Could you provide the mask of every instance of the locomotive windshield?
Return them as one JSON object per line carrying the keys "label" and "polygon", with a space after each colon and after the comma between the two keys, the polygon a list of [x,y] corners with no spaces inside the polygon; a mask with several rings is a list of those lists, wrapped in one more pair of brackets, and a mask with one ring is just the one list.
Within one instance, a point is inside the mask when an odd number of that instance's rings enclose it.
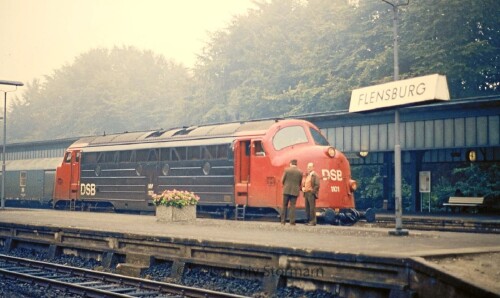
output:
{"label": "locomotive windshield", "polygon": [[329,146],[329,143],[323,135],[318,131],[312,128],[310,128],[310,131],[316,145],[325,146]]}
{"label": "locomotive windshield", "polygon": [[282,129],[277,132],[273,139],[273,145],[276,150],[280,150],[286,147],[302,143],[307,143],[308,141],[307,136],[303,127],[301,126],[289,126],[291,127],[286,127]]}

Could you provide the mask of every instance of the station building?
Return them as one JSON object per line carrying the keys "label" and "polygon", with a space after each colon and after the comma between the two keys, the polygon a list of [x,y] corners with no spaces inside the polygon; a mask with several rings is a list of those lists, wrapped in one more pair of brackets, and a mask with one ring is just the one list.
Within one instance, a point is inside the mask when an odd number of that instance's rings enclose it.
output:
{"label": "station building", "polygon": [[[405,198],[403,206],[406,211],[420,211],[427,208],[428,200],[420,192],[419,173],[423,171],[430,172],[432,183],[437,183],[443,178],[450,178],[453,167],[469,163],[498,164],[500,160],[500,97],[470,98],[400,108],[400,138],[403,179],[410,187],[410,195]],[[383,198],[379,201],[386,202],[390,210],[394,208],[393,190],[394,186],[394,149],[395,139],[394,108],[380,111],[353,113],[345,111],[312,114],[302,117],[320,127],[330,143],[348,156],[353,169],[376,165],[380,166]],[[431,170],[447,164],[449,170],[447,174]],[[487,193],[475,193],[470,196],[483,196]],[[362,185],[359,192],[363,192]]]}

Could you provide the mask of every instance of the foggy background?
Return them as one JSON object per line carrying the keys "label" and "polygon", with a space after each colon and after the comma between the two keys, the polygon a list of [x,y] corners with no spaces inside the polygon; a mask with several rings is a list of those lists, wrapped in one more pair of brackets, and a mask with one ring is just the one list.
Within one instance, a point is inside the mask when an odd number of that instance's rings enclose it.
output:
{"label": "foggy background", "polygon": [[[25,85],[8,95],[7,138],[9,143],[149,130],[166,129],[175,127],[279,117],[299,117],[305,114],[347,110],[352,89],[393,81],[393,8],[382,0],[357,1],[353,0],[144,0],[43,0],[0,0],[0,79],[22,81]],[[436,74],[446,75],[451,99],[478,98],[497,95],[500,87],[500,10],[497,0],[411,0],[399,10],[399,67],[401,79]]]}
{"label": "foggy background", "polygon": [[134,46],[139,49],[148,49],[190,67],[194,64],[196,57],[208,39],[208,33],[224,28],[229,24],[234,16],[245,13],[248,8],[253,7],[251,0],[134,0],[0,0],[0,79],[20,81],[25,84],[35,78],[40,78],[65,64],[72,63],[76,56],[93,48],[111,48],[115,46]]}

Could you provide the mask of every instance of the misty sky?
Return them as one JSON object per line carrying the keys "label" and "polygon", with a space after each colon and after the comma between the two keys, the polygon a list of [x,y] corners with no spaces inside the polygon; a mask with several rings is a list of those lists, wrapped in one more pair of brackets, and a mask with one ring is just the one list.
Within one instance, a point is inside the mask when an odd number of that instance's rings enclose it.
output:
{"label": "misty sky", "polygon": [[208,39],[207,32],[212,32],[227,27],[233,16],[246,13],[249,8],[255,8],[250,0],[0,0],[0,79],[20,81],[26,84],[35,78],[41,78],[66,64],[73,63],[75,57],[93,48],[131,45],[141,49],[148,49],[190,67],[194,64],[196,57]]}

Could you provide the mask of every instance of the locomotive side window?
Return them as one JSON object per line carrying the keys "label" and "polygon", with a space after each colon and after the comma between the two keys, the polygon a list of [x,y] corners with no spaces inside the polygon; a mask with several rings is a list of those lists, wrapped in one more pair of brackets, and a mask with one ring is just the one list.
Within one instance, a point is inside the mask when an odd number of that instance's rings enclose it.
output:
{"label": "locomotive side window", "polygon": [[103,162],[109,163],[113,163],[117,161],[117,152],[105,152],[104,154],[104,158]]}
{"label": "locomotive side window", "polygon": [[136,161],[139,162],[143,162],[148,161],[149,155],[149,150],[145,149],[147,150],[137,150],[136,153]]}
{"label": "locomotive side window", "polygon": [[176,148],[176,149],[178,156],[179,160],[186,160],[187,154],[186,155],[187,148],[185,147],[178,147],[180,148]]}
{"label": "locomotive side window", "polygon": [[119,153],[119,161],[122,162],[129,162],[131,161],[132,151],[122,151],[120,152]]}
{"label": "locomotive side window", "polygon": [[163,161],[168,161],[172,160],[171,157],[171,149],[169,148],[163,148],[161,149],[160,150],[160,160]]}
{"label": "locomotive side window", "polygon": [[105,161],[105,156],[104,152],[101,152],[98,154],[97,163],[104,163]]}
{"label": "locomotive side window", "polygon": [[153,149],[149,151],[148,161],[158,161],[158,149]]}
{"label": "locomotive side window", "polygon": [[316,145],[325,146],[329,146],[329,144],[325,137],[319,132],[316,130],[312,128],[310,128],[310,131],[314,141]]}
{"label": "locomotive side window", "polygon": [[215,145],[209,145],[211,146],[206,146],[202,148],[203,154],[203,159],[216,159],[217,157],[217,146]]}
{"label": "locomotive side window", "polygon": [[[218,145],[217,148],[217,158],[220,159],[230,159],[230,152],[229,154],[230,145],[226,144],[222,144],[224,145]],[[232,151],[231,152],[232,154]]]}
{"label": "locomotive side window", "polygon": [[77,152],[76,155],[75,160],[78,164],[80,162],[81,152]]}
{"label": "locomotive side window", "polygon": [[82,164],[95,164],[97,160],[97,154],[96,152],[93,152],[89,153],[85,153],[82,157]]}
{"label": "locomotive side window", "polygon": [[187,160],[199,160],[200,158],[200,147],[187,147]]}
{"label": "locomotive side window", "polygon": [[[211,154],[213,153],[211,152],[216,153],[216,147],[214,146],[203,146],[202,148],[201,146],[202,158],[202,159],[207,160],[215,159],[213,158],[216,157],[216,154]],[[209,150],[212,149],[212,152]],[[208,148],[211,147],[210,149]]]}
{"label": "locomotive side window", "polygon": [[280,150],[287,147],[294,145],[303,143],[307,143],[308,141],[306,134],[302,126],[289,126],[291,127],[286,127],[278,131],[275,135],[273,139],[273,145],[276,150]]}
{"label": "locomotive side window", "polygon": [[[175,148],[171,148],[171,160],[176,161],[177,161],[181,160],[181,156]],[[181,151],[186,148],[182,147],[184,148],[181,148]],[[184,151],[185,153],[185,150]]]}

